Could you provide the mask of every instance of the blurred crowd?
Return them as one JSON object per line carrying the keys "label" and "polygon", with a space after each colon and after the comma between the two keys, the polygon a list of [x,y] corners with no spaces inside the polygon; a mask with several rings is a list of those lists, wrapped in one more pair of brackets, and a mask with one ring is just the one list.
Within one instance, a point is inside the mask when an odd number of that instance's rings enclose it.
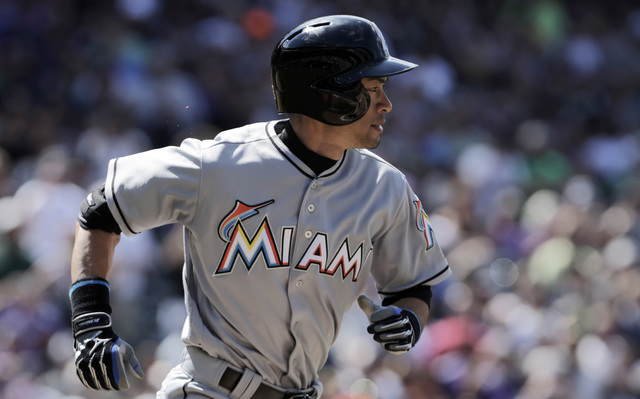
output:
{"label": "blurred crowd", "polygon": [[391,78],[386,88],[393,105],[378,153],[401,168],[422,199],[455,275],[435,288],[431,320],[417,346],[405,356],[389,356],[365,333],[365,318],[358,308],[350,310],[323,374],[326,399],[565,399],[628,399],[640,397],[640,5],[632,1],[488,0],[413,1],[405,0],[133,0],[91,1],[1,0],[0,5],[0,397],[10,399],[153,398],[165,374],[178,361],[181,349],[179,337],[184,315],[180,274],[182,256],[179,226],[168,226],[120,241],[111,280],[115,330],[134,346],[147,376],[125,393],[87,391],[75,377],[68,296],[70,255],[79,203],[105,176],[108,159],[182,141],[185,137],[212,138],[221,130],[277,117],[271,89],[269,58],[276,41],[299,22],[325,14],[355,14],[374,20],[384,33],[392,53],[421,65],[416,71]]}

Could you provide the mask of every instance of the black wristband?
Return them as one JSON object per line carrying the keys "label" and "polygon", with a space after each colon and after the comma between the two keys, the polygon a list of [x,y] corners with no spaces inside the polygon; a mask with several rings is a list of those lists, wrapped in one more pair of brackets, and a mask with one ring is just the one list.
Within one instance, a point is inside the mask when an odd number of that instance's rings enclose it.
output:
{"label": "black wristband", "polygon": [[73,283],[70,289],[69,294],[71,305],[72,317],[91,312],[103,312],[111,315],[112,310],[110,304],[110,288],[107,280],[96,277],[94,278],[83,279]]}
{"label": "black wristband", "polygon": [[403,291],[385,297],[382,301],[382,305],[385,306],[393,305],[394,304],[401,299],[411,297],[419,299],[423,301],[430,307],[431,305],[432,294],[431,287],[427,285],[419,285]]}

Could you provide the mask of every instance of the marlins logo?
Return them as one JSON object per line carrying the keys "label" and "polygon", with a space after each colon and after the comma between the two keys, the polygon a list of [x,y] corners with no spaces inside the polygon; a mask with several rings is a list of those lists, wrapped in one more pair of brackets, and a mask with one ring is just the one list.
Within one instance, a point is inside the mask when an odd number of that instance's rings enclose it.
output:
{"label": "marlins logo", "polygon": [[[272,269],[290,266],[290,256],[295,230],[294,226],[282,226],[280,240],[282,244],[278,248],[267,213],[262,219],[255,230],[248,231],[244,224],[246,220],[258,214],[259,210],[275,202],[270,200],[254,205],[248,205],[236,199],[234,207],[223,219],[219,226],[218,232],[220,237],[226,244],[225,248],[219,263],[214,272],[215,275],[231,273],[236,261],[246,266],[247,271],[251,270],[256,261],[262,258],[267,268]],[[292,265],[295,269],[307,271],[313,265],[317,268],[318,273],[330,276],[339,275],[345,281],[351,274],[351,281],[356,282],[364,261],[363,241],[352,253],[348,237],[344,237],[341,244],[336,248],[329,248],[329,235],[318,231],[304,252],[299,262]]]}
{"label": "marlins logo", "polygon": [[259,213],[259,209],[271,204],[275,201],[271,200],[255,205],[248,205],[238,200],[237,199],[233,210],[224,218],[219,227],[219,235],[221,239],[227,242],[224,254],[216,270],[216,273],[227,273],[231,271],[236,258],[240,257],[249,271],[259,255],[263,255],[268,266],[273,267],[281,266],[281,262],[267,217],[265,216],[260,225],[257,232],[254,236],[249,236],[241,222]]}
{"label": "marlins logo", "polygon": [[259,213],[258,209],[262,208],[273,203],[275,200],[270,200],[257,205],[248,205],[236,199],[235,207],[223,220],[220,224],[219,233],[220,238],[228,242],[231,238],[231,233],[238,222],[246,219]]}
{"label": "marlins logo", "polygon": [[423,232],[427,245],[426,250],[428,250],[434,245],[435,241],[433,233],[433,229],[430,223],[430,221],[426,213],[423,209],[420,201],[417,200],[413,202],[417,209],[417,226],[420,231]]}

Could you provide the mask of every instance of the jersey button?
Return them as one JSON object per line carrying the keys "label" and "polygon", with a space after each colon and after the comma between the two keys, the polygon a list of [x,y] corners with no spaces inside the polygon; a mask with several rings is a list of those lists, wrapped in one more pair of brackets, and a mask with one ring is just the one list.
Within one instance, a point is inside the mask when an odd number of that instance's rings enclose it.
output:
{"label": "jersey button", "polygon": [[296,283],[296,287],[301,287],[303,285],[303,281],[302,280],[298,280]]}
{"label": "jersey button", "polygon": [[314,181],[311,185],[311,189],[315,189],[319,186],[318,185],[317,181]]}
{"label": "jersey button", "polygon": [[312,236],[312,232],[310,230],[306,230],[304,234],[306,238],[311,238]]}
{"label": "jersey button", "polygon": [[313,212],[315,209],[315,205],[313,204],[309,204],[307,208],[309,212]]}

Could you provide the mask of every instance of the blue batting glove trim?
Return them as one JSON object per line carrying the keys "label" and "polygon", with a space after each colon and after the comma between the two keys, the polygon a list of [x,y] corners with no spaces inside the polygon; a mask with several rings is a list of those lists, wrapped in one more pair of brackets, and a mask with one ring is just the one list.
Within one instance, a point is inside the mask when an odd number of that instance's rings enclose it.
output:
{"label": "blue batting glove trim", "polygon": [[410,313],[416,318],[418,329],[419,329],[416,335],[416,341],[421,335],[422,331],[422,327],[420,321],[420,320],[416,314],[416,313],[410,310],[405,308],[404,310],[405,310]]}
{"label": "blue batting glove trim", "polygon": [[113,345],[111,349],[112,362],[112,366],[114,378],[116,384],[119,384],[119,379],[118,362],[117,355],[118,357],[117,350],[117,345],[120,341],[120,338],[118,338]]}
{"label": "blue batting glove trim", "polygon": [[105,286],[110,292],[110,287],[109,283],[103,280],[99,279],[87,279],[89,280],[84,280],[74,283],[71,287],[69,291],[69,297],[71,300],[72,293],[78,288],[91,284],[97,284]]}

